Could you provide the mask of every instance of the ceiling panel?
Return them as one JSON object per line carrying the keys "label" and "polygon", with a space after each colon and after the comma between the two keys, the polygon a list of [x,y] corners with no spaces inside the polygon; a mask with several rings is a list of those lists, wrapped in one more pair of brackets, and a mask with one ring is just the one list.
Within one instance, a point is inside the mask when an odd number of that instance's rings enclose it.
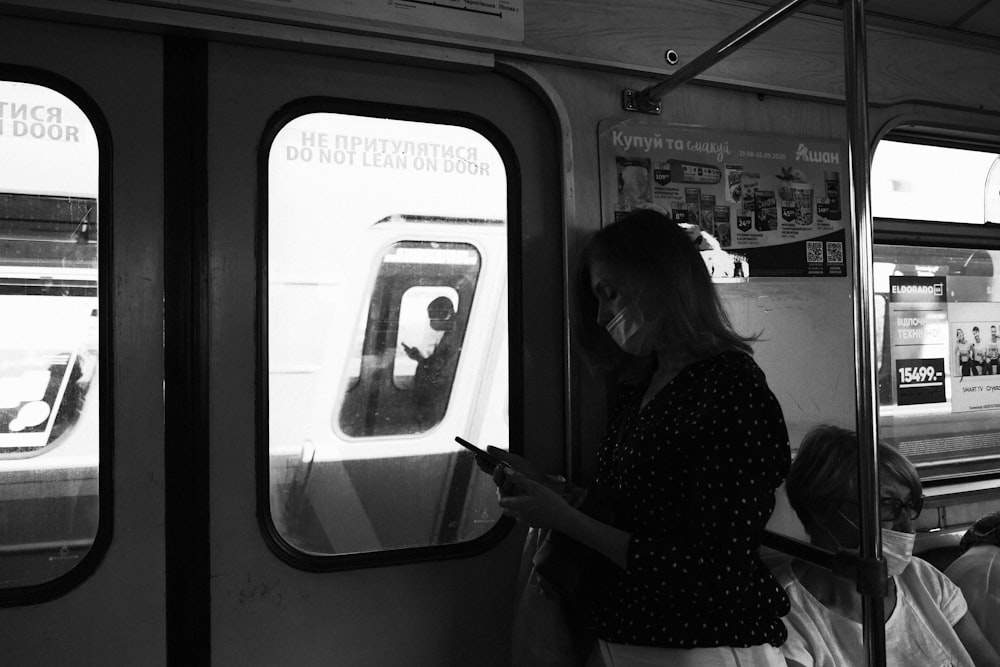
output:
{"label": "ceiling panel", "polygon": [[992,0],[970,17],[959,26],[957,26],[961,29],[989,35],[996,37],[1000,37],[1000,3],[996,0]]}
{"label": "ceiling panel", "polygon": [[866,11],[888,15],[930,24],[941,27],[948,27],[977,6],[981,4],[982,0],[869,0],[865,3]]}
{"label": "ceiling panel", "polygon": [[[866,14],[883,19],[879,25],[886,25],[886,19],[901,30],[907,30],[907,24],[913,27],[923,26],[955,31],[957,40],[972,35],[983,36],[993,39],[1000,39],[1000,0],[865,0]],[[813,4],[825,7],[824,15],[833,16],[842,12],[842,0],[818,0]],[[773,5],[775,0],[765,0],[767,5]]]}

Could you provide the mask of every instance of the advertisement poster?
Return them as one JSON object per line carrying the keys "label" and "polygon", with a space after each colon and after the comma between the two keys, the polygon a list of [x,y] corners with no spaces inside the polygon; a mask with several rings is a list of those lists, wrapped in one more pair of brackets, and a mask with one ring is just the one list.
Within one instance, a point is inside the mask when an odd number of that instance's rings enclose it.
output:
{"label": "advertisement poster", "polygon": [[945,277],[890,276],[889,315],[890,355],[894,377],[895,402],[899,405],[910,405],[947,402],[945,378],[948,334],[947,289]]}
{"label": "advertisement poster", "polygon": [[952,369],[952,411],[956,413],[1000,409],[1000,339],[997,332],[1000,327],[1000,303],[960,303],[948,305],[948,313],[951,338],[950,361]]}
{"label": "advertisement poster", "polygon": [[84,350],[96,324],[88,321],[90,314],[96,307],[97,298],[53,298],[48,295],[15,294],[0,294],[0,309],[15,322],[25,323],[21,326],[0,327],[0,450],[38,448],[47,445],[57,418],[74,419],[77,406],[70,405],[66,411],[60,412],[65,403],[69,384],[92,374],[97,357],[91,353],[79,354]]}
{"label": "advertisement poster", "polygon": [[848,181],[840,142],[798,137],[746,134],[633,123],[629,121],[605,120],[598,126],[604,220],[611,221],[636,208],[654,208],[670,215],[675,221],[695,225],[712,237],[719,247],[736,258],[737,271],[747,277],[846,276],[846,224],[850,216],[846,208],[845,193]]}
{"label": "advertisement poster", "polygon": [[76,358],[75,353],[61,350],[14,350],[0,349],[0,368],[4,369],[0,379],[0,440],[4,448],[33,448],[46,446]]}
{"label": "advertisement poster", "polygon": [[369,0],[179,0],[177,4],[189,7],[255,10],[266,15],[280,14],[283,18],[296,13],[312,17],[347,17],[380,21],[514,41],[522,41],[524,37],[523,0],[383,0],[376,2]]}

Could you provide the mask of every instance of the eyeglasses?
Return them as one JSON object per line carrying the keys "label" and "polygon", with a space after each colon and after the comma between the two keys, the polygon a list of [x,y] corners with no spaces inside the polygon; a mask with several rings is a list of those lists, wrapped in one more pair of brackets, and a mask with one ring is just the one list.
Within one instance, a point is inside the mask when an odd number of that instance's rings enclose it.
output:
{"label": "eyeglasses", "polygon": [[[902,514],[904,510],[907,510],[908,515],[911,520],[917,519],[922,511],[925,499],[922,495],[905,501],[892,497],[884,497],[880,499],[880,521],[885,522],[891,522],[897,520]],[[851,500],[845,500],[845,502],[858,508],[858,502]]]}
{"label": "eyeglasses", "polygon": [[919,496],[906,501],[903,501],[896,498],[882,498],[880,501],[880,515],[881,521],[885,522],[894,521],[899,518],[905,508],[910,519],[915,520],[919,517],[924,505],[924,496]]}

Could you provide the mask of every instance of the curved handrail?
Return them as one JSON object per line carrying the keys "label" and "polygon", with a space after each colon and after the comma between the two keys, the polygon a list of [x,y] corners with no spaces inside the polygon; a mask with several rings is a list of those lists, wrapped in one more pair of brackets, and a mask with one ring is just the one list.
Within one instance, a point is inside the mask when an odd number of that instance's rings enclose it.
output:
{"label": "curved handrail", "polygon": [[885,560],[863,558],[856,552],[842,549],[833,552],[803,541],[770,531],[764,531],[762,538],[762,545],[798,559],[814,564],[838,575],[856,580],[858,592],[864,595],[876,597],[881,601],[888,593],[888,575]]}
{"label": "curved handrail", "polygon": [[700,74],[750,41],[773,27],[812,0],[783,0],[740,28],[681,68],[667,79],[638,92],[626,89],[623,93],[623,105],[626,110],[660,113],[659,100],[667,93]]}

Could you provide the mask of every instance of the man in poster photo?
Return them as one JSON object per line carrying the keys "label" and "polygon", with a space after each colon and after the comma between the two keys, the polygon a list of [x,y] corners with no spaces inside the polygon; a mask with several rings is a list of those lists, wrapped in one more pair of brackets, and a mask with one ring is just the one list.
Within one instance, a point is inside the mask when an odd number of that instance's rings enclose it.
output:
{"label": "man in poster photo", "polygon": [[960,369],[960,373],[963,377],[972,375],[971,344],[966,338],[962,328],[956,328],[955,364],[955,368]]}
{"label": "man in poster photo", "polygon": [[986,371],[986,351],[985,346],[980,337],[980,330],[978,326],[974,326],[972,330],[974,340],[971,345],[972,363],[973,371],[975,375],[983,375]]}
{"label": "man in poster photo", "polygon": [[987,373],[994,375],[1000,374],[1000,340],[998,340],[997,328],[996,325],[990,325],[990,339],[986,345],[986,362],[985,366]]}

